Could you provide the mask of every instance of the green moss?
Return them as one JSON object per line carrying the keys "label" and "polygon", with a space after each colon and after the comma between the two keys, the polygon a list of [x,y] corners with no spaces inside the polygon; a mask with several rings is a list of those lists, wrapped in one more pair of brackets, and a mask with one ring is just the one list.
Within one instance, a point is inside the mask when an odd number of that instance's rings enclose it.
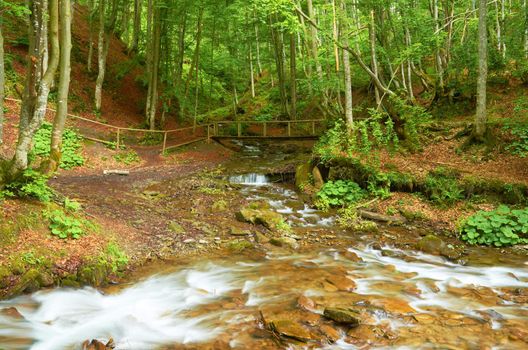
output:
{"label": "green moss", "polygon": [[244,240],[236,240],[229,242],[229,243],[227,247],[231,251],[239,253],[254,248],[254,246],[251,242]]}

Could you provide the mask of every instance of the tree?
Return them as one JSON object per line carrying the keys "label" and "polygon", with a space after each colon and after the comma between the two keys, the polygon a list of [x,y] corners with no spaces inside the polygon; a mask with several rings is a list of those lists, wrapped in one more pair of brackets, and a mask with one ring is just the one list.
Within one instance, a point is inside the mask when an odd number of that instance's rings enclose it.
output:
{"label": "tree", "polygon": [[5,87],[5,73],[4,52],[4,48],[2,28],[2,24],[0,21],[0,144],[4,143],[3,142],[4,115],[4,109]]}
{"label": "tree", "polygon": [[[28,167],[28,155],[31,149],[33,137],[42,124],[46,111],[49,92],[59,63],[60,48],[59,43],[59,19],[58,0],[49,0],[49,4],[44,0],[29,0],[28,4],[31,12],[29,16],[29,50],[25,88],[21,107],[18,139],[14,156],[3,179],[0,183],[14,179]],[[44,24],[49,21],[49,40],[50,44],[49,59],[45,73],[41,75],[41,70],[46,59],[44,54],[45,50],[43,46],[47,42],[43,38],[48,36],[48,26]]]}
{"label": "tree", "polygon": [[473,136],[476,141],[483,142],[487,129],[487,90],[488,62],[488,45],[487,22],[487,0],[480,0],[479,11],[478,40],[479,45],[478,54],[478,71],[477,94],[477,108],[475,122],[475,126]]}
{"label": "tree", "polygon": [[71,64],[71,46],[72,48],[71,38],[72,8],[70,0],[60,0],[60,43],[61,49],[59,67],[58,101],[57,111],[53,122],[50,157],[47,168],[48,173],[56,170],[60,164],[61,156],[62,137],[68,112],[68,104]]}

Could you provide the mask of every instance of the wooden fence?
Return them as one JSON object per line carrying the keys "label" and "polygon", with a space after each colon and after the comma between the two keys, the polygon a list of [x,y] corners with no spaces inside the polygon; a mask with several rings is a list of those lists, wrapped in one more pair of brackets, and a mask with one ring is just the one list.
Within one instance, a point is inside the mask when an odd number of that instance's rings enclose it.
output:
{"label": "wooden fence", "polygon": [[[201,141],[209,141],[214,138],[228,137],[233,138],[297,138],[316,137],[318,129],[325,129],[325,120],[321,119],[283,121],[220,121],[169,130],[154,130],[119,127],[68,113],[68,117],[78,122],[79,133],[83,138],[113,146],[118,149],[127,142],[137,144],[151,141],[156,145],[161,145],[161,153],[175,148]],[[20,100],[9,98],[5,99],[20,104]],[[56,109],[48,108],[51,112],[56,113]],[[143,137],[134,137],[134,134],[143,135]]]}

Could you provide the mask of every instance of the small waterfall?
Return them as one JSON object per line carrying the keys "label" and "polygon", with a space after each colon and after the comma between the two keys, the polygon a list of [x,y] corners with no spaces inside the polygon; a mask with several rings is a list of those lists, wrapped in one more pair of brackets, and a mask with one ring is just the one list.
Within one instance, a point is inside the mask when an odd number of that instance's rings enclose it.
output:
{"label": "small waterfall", "polygon": [[270,179],[267,175],[252,173],[250,174],[237,175],[229,177],[229,182],[232,183],[236,184],[253,185],[265,185],[271,183]]}

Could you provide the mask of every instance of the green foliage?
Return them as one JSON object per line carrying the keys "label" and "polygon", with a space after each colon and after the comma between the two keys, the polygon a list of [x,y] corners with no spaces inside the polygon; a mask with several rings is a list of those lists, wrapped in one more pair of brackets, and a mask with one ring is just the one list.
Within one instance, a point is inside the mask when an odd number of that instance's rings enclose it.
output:
{"label": "green foliage", "polygon": [[[84,163],[84,159],[79,152],[82,146],[81,142],[82,139],[75,131],[65,128],[62,139],[62,146],[61,150],[62,154],[61,159],[60,168],[65,169],[71,169],[78,166],[82,166]],[[33,160],[37,157],[47,158],[50,154],[50,147],[52,131],[52,123],[44,122],[40,129],[36,133],[33,141],[34,145],[33,149],[30,155],[30,160]]]}
{"label": "green foliage", "polygon": [[49,202],[53,194],[53,190],[47,185],[48,177],[37,171],[32,169],[27,169],[17,180],[6,185],[5,189],[2,191],[4,197],[11,197],[34,198],[43,202]]}
{"label": "green foliage", "polygon": [[512,210],[506,206],[501,206],[492,212],[480,211],[463,222],[461,229],[462,239],[471,244],[476,244],[500,247],[518,244],[528,244],[528,208],[521,210]]}
{"label": "green foliage", "polygon": [[116,243],[112,242],[113,243],[109,243],[106,249],[106,261],[110,264],[112,272],[115,273],[124,269],[128,265],[129,259],[127,255]]}
{"label": "green foliage", "polygon": [[80,219],[74,216],[67,215],[63,210],[57,209],[55,210],[44,210],[43,215],[49,222],[49,228],[52,234],[62,239],[79,239],[82,235],[86,234],[87,229],[92,225],[86,220]]}
{"label": "green foliage", "polygon": [[27,265],[34,266],[38,266],[42,264],[43,263],[43,259],[40,257],[35,256],[34,252],[27,252],[23,254],[22,254],[21,258],[23,262]]}
{"label": "green foliage", "polygon": [[345,126],[343,122],[339,120],[336,120],[332,128],[329,128],[325,134],[319,140],[314,147],[313,151],[315,155],[319,157],[323,163],[325,163],[333,159],[346,154],[347,136],[347,132]]}
{"label": "green foliage", "polygon": [[504,129],[510,132],[514,139],[506,148],[510,152],[514,155],[524,158],[528,156],[528,97],[522,96],[516,101],[514,111],[514,116],[506,122]]}
{"label": "green foliage", "polygon": [[464,190],[459,186],[456,175],[448,169],[442,168],[440,167],[428,175],[424,184],[424,191],[426,195],[434,204],[442,207],[446,207],[452,205],[460,200],[464,199]]}
{"label": "green foliage", "polygon": [[130,165],[135,163],[139,163],[141,161],[139,155],[134,150],[130,151],[113,155],[114,160],[115,160],[120,163],[122,163],[126,165]]}
{"label": "green foliage", "polygon": [[356,208],[350,207],[344,207],[338,211],[337,224],[341,227],[345,229],[352,229],[356,231],[377,231],[377,225],[375,222],[364,220],[359,216]]}
{"label": "green foliage", "polygon": [[336,207],[342,207],[348,204],[354,203],[366,197],[366,194],[364,190],[360,188],[358,184],[352,181],[339,180],[335,181],[330,181],[326,183],[317,194],[317,206],[321,208]]}
{"label": "green foliage", "polygon": [[367,185],[367,189],[369,193],[373,196],[383,199],[389,198],[391,194],[391,180],[389,175],[385,173],[379,172],[373,172],[369,177]]}
{"label": "green foliage", "polygon": [[73,200],[68,199],[70,198],[65,198],[64,204],[64,208],[68,211],[73,213],[79,211],[81,208],[81,204]]}
{"label": "green foliage", "polygon": [[146,133],[145,136],[138,142],[142,145],[149,146],[160,145],[163,141],[163,134],[161,133]]}

